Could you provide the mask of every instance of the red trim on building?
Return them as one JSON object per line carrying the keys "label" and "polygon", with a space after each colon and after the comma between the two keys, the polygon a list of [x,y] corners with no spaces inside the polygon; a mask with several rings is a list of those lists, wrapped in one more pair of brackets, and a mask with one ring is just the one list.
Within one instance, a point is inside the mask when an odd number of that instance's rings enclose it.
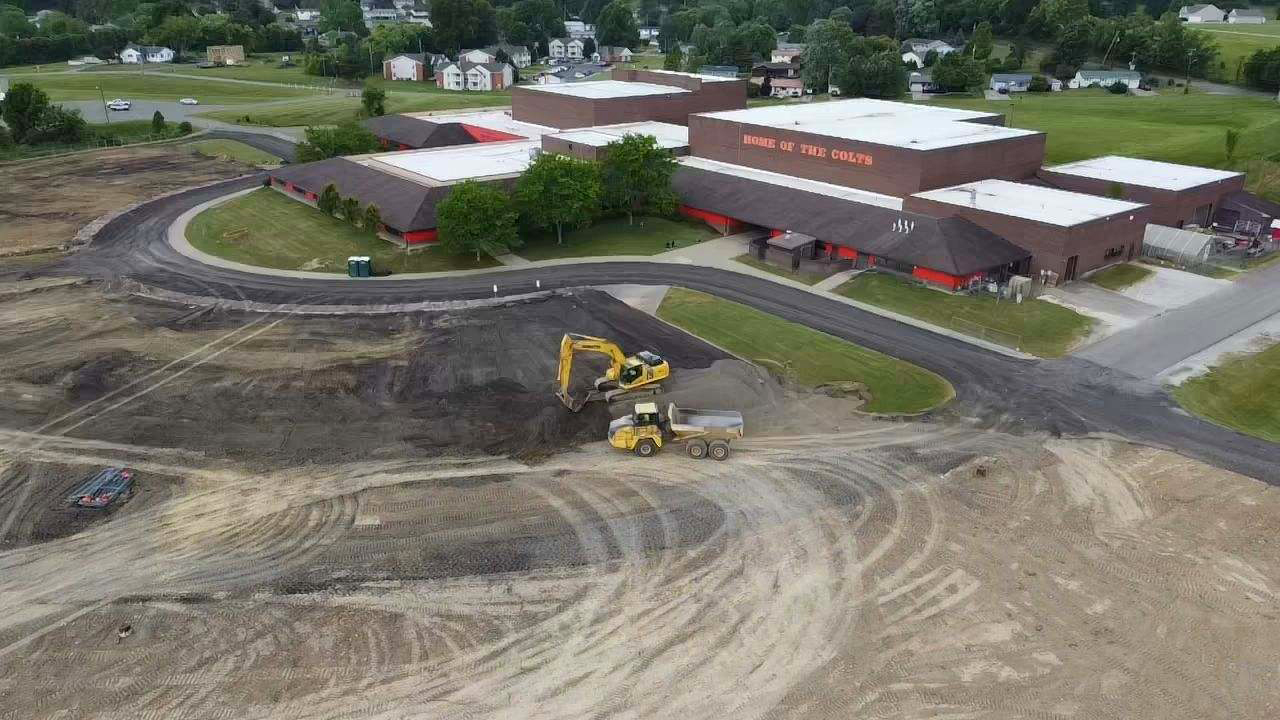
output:
{"label": "red trim on building", "polygon": [[425,244],[437,242],[438,236],[436,228],[428,230],[414,231],[404,233],[403,237],[407,245]]}
{"label": "red trim on building", "polygon": [[833,257],[840,259],[856,260],[858,256],[856,249],[843,246],[832,246],[831,248]]}
{"label": "red trim on building", "polygon": [[747,227],[747,223],[727,216],[687,206],[682,204],[678,210],[684,216],[702,221],[724,234],[739,231]]}
{"label": "red trim on building", "polygon": [[305,196],[307,200],[314,201],[318,200],[318,194],[311,192],[305,192]]}
{"label": "red trim on building", "polygon": [[461,126],[476,142],[489,142],[527,139],[522,136],[504,132],[462,123]]}
{"label": "red trim on building", "polygon": [[771,229],[769,237],[777,237],[785,234],[785,230],[775,229]]}

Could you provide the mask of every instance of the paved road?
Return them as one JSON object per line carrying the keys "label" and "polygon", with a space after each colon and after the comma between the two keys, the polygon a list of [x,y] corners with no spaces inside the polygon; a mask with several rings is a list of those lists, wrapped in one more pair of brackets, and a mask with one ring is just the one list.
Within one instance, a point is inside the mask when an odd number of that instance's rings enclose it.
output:
{"label": "paved road", "polygon": [[296,158],[295,154],[296,144],[289,140],[270,134],[237,130],[224,130],[218,129],[207,132],[199,137],[199,139],[226,139],[235,140],[256,148],[280,158],[287,162],[294,162]]}
{"label": "paved road", "polygon": [[[189,121],[199,125],[199,118],[195,117],[196,113],[222,109],[227,106],[208,105],[188,106],[176,102],[154,101],[131,101],[131,109],[126,111],[105,111],[101,100],[83,100],[81,101],[62,101],[58,103],[67,108],[79,110],[88,122],[97,123],[138,120],[151,120],[153,113],[158,110],[163,114],[166,120],[173,122]],[[113,97],[106,97],[110,102]]]}
{"label": "paved road", "polygon": [[1077,353],[1078,357],[1139,377],[1151,378],[1191,356],[1259,322],[1280,312],[1280,263],[1274,263],[1244,274],[1228,287],[1111,336]]}
{"label": "paved road", "polygon": [[1073,434],[1110,433],[1161,446],[1279,485],[1280,446],[1226,430],[1187,415],[1156,385],[1077,358],[1048,361],[1017,360],[854,308],[801,289],[716,268],[640,262],[578,264],[424,280],[308,280],[276,277],[204,265],[177,253],[166,241],[167,228],[184,211],[210,199],[263,182],[259,177],[235,180],[148,203],[106,225],[91,246],[36,275],[82,275],[100,279],[131,278],[150,286],[206,297],[246,299],[274,303],[303,302],[311,304],[377,304],[491,297],[495,282],[503,295],[530,292],[538,280],[544,290],[609,284],[680,285],[740,302],[923,366],[951,380],[960,400],[942,414],[1011,432],[1038,431]]}

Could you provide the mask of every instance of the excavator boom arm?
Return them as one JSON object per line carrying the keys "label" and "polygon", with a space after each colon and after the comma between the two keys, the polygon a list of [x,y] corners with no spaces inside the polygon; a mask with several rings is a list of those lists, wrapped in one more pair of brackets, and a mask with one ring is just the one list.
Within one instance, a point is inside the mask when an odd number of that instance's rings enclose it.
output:
{"label": "excavator boom arm", "polygon": [[574,356],[577,352],[593,352],[603,354],[610,358],[611,366],[615,372],[621,368],[625,360],[625,355],[617,344],[601,338],[573,333],[568,333],[563,336],[560,348],[557,379],[559,386],[558,395],[567,403]]}

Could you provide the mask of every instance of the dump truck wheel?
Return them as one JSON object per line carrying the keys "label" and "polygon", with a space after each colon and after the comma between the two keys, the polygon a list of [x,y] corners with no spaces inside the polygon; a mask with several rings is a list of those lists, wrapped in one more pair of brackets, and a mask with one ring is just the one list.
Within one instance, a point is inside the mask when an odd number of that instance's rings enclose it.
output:
{"label": "dump truck wheel", "polygon": [[655,443],[649,439],[642,439],[635,445],[634,452],[637,456],[644,457],[651,457],[655,455],[658,449]]}
{"label": "dump truck wheel", "polygon": [[730,447],[728,443],[723,441],[713,441],[709,447],[709,454],[714,460],[723,461],[729,457],[730,453]]}
{"label": "dump truck wheel", "polygon": [[708,452],[708,447],[705,441],[699,440],[692,440],[687,443],[686,451],[689,456],[694,459],[701,459],[706,457]]}

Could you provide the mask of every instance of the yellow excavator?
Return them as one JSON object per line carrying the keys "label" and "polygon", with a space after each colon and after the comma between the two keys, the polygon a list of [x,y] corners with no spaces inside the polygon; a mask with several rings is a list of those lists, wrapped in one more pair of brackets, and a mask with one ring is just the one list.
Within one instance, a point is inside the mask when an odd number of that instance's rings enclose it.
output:
{"label": "yellow excavator", "polygon": [[[572,412],[579,412],[588,402],[599,401],[613,402],[658,394],[662,388],[657,383],[670,375],[670,367],[666,360],[653,352],[643,351],[627,357],[617,344],[601,338],[573,333],[563,335],[560,348],[558,371],[558,389],[557,396]],[[611,364],[605,375],[595,380],[592,390],[577,397],[572,396],[569,388],[575,354],[582,352],[598,353],[608,356]]]}

